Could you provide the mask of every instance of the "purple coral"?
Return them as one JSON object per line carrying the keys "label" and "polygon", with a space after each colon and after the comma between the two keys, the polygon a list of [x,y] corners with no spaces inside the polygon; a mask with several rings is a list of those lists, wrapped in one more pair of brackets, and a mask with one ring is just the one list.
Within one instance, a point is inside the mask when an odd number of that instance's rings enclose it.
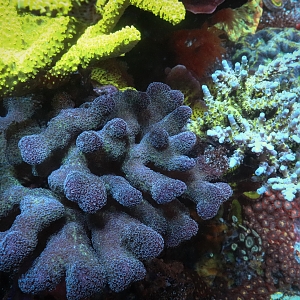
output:
{"label": "purple coral", "polygon": [[64,206],[58,201],[47,191],[41,190],[37,190],[24,196],[20,203],[21,214],[17,216],[10,229],[0,233],[0,271],[8,271],[20,266],[24,259],[30,254],[31,254],[37,245],[38,241],[38,233],[44,228],[54,221],[62,217],[64,213]]}
{"label": "purple coral", "polygon": [[113,110],[115,104],[111,94],[100,96],[91,103],[87,103],[85,107],[63,109],[57,116],[50,120],[46,130],[37,135],[32,135],[21,138],[19,146],[23,160],[29,164],[34,165],[40,164],[44,161],[56,150],[66,147],[71,140],[84,130],[91,130],[100,126],[103,122],[103,118]]}
{"label": "purple coral", "polygon": [[51,150],[49,148],[47,144],[47,141],[43,136],[39,135],[32,135],[30,136],[26,136],[21,139],[18,144],[18,145],[21,150],[21,154],[23,161],[31,165],[40,164],[49,156]]}
{"label": "purple coral", "polygon": [[52,172],[48,178],[48,182],[51,189],[56,192],[60,192],[64,194],[68,200],[78,203],[79,207],[84,211],[89,213],[93,213],[102,208],[106,203],[107,197],[104,182],[97,176],[93,175],[85,165],[85,160],[82,154],[75,148],[71,148],[70,152],[66,158],[64,163],[59,169]]}
{"label": "purple coral", "polygon": [[111,289],[116,292],[124,290],[131,282],[143,279],[146,275],[146,271],[140,260],[149,260],[159,255],[163,249],[164,243],[162,236],[151,228],[145,225],[123,213],[112,213],[104,215],[105,225],[104,229],[92,228],[92,243],[104,265],[108,279],[108,283]]}
{"label": "purple coral", "polygon": [[188,183],[185,195],[190,199],[196,203],[196,209],[199,216],[205,220],[213,218],[217,213],[221,204],[227,200],[232,194],[232,189],[227,183],[219,182],[212,183],[207,180],[217,180],[228,168],[228,158],[226,157],[224,148],[217,148],[207,147],[202,155],[199,155],[196,160],[196,167],[189,172],[191,179]]}
{"label": "purple coral", "polygon": [[132,186],[130,184],[126,179],[120,176],[112,175],[103,175],[101,178],[105,183],[107,190],[112,197],[114,199],[119,203],[124,206],[129,207],[134,206],[138,204],[142,201],[143,197],[141,192]]}
{"label": "purple coral", "polygon": [[14,97],[6,98],[3,100],[3,104],[4,108],[8,111],[5,117],[0,116],[0,130],[3,131],[8,128],[11,124],[16,123],[21,123],[21,122],[26,120],[32,116],[37,106],[38,102],[32,95],[31,96],[25,97]]}
{"label": "purple coral", "polygon": [[45,290],[49,291],[54,289],[60,282],[66,276],[66,292],[68,300],[79,300],[101,291],[105,284],[105,273],[102,265],[95,251],[92,247],[83,227],[80,223],[70,222],[65,225],[57,234],[51,237],[45,249],[35,261],[33,265],[19,280],[19,287],[25,293],[36,294]]}
{"label": "purple coral", "polygon": [[[26,120],[24,128],[34,126],[34,134],[26,134],[26,129],[13,135],[18,142],[26,176],[33,177],[25,163],[33,166],[34,180],[31,188],[25,188],[15,176],[19,169],[12,164],[14,160],[6,161],[7,143],[4,135],[0,136],[0,159],[4,167],[0,169],[1,196],[0,207],[0,219],[12,214],[18,206],[22,213],[17,216],[11,228],[0,233],[1,270],[6,271],[13,269],[22,274],[17,282],[24,293],[35,294],[53,289],[64,279],[66,283],[66,294],[68,299],[83,299],[99,292],[107,285],[114,291],[121,291],[135,281],[144,278],[146,272],[143,262],[159,255],[164,247],[174,247],[198,233],[198,224],[190,217],[188,209],[180,202],[183,196],[195,202],[199,215],[205,219],[215,216],[220,205],[231,196],[231,188],[225,183],[209,183],[210,178],[204,176],[207,168],[202,171],[198,156],[196,135],[184,129],[193,111],[183,104],[183,94],[162,83],[151,83],[145,93],[129,90],[122,92],[110,89],[91,101],[83,103],[78,107],[63,109],[54,117],[49,119],[46,127],[39,128],[34,120]],[[49,238],[44,249],[36,247],[41,232],[49,229]],[[37,256],[30,267],[30,255],[34,250]],[[54,114],[55,110],[44,114],[44,119]],[[38,178],[44,189],[35,187]],[[11,131],[19,129],[15,126]]]}
{"label": "purple coral", "polygon": [[196,202],[197,206],[197,212],[200,217],[205,220],[213,218],[217,213],[221,204],[225,201],[232,195],[232,191],[229,185],[225,183],[219,182],[215,183],[211,183],[206,181],[198,180],[190,185],[187,191],[187,195]]}
{"label": "purple coral", "polygon": [[78,203],[79,206],[83,211],[91,213],[95,212],[103,207],[106,203],[106,192],[105,187],[103,181],[96,176],[94,176],[91,174],[87,175],[82,172],[76,171],[68,173],[68,174],[64,182],[64,191],[67,199]]}
{"label": "purple coral", "polygon": [[119,118],[114,118],[106,123],[102,129],[98,131],[84,131],[77,137],[76,141],[76,145],[78,149],[84,153],[92,153],[97,151],[105,153],[110,159],[116,160],[125,153],[126,149],[128,131],[127,124],[123,119]]}

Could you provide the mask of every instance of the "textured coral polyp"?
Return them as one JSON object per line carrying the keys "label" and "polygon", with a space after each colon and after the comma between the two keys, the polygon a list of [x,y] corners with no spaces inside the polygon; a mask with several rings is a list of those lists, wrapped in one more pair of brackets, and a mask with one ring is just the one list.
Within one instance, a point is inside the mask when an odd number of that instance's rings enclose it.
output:
{"label": "textured coral polyp", "polygon": [[247,218],[245,224],[256,231],[261,238],[262,247],[265,254],[264,274],[266,278],[266,283],[274,287],[284,289],[289,289],[291,285],[299,287],[300,265],[296,260],[295,255],[295,243],[299,238],[295,231],[295,225],[298,221],[300,208],[300,199],[298,196],[291,202],[286,201],[281,193],[276,191],[269,191],[259,200],[251,206],[246,207],[245,211]]}
{"label": "textured coral polyp", "polygon": [[62,204],[49,194],[36,191],[37,193],[29,193],[25,196],[23,198],[20,203],[21,214],[17,216],[9,230],[0,233],[0,255],[1,259],[0,266],[1,270],[6,271],[19,267],[23,261],[35,248],[38,242],[38,234],[42,229],[46,227],[55,220],[63,216],[64,209]]}
{"label": "textured coral polyp", "polygon": [[107,222],[105,228],[102,230],[96,229],[92,230],[92,243],[104,264],[105,269],[108,276],[108,284],[111,289],[116,292],[124,290],[131,282],[143,279],[146,274],[145,268],[140,260],[148,260],[158,256],[163,249],[164,245],[164,241],[160,234],[149,227],[135,220],[124,214],[113,213],[105,217]]}
{"label": "textured coral polyp", "polygon": [[52,236],[48,242],[46,247],[42,253],[34,263],[34,264],[19,280],[19,286],[24,293],[29,293],[36,294],[40,292],[53,290],[60,282],[65,275],[67,299],[81,299],[92,295],[97,292],[101,291],[105,284],[105,273],[100,261],[91,245],[84,229],[79,223],[71,222],[64,226],[58,234]]}
{"label": "textured coral polyp", "polygon": [[[122,92],[108,86],[99,97],[94,97],[74,108],[68,97],[61,97],[67,102],[60,111],[53,100],[54,110],[34,114],[36,108],[32,107],[25,120],[10,115],[0,119],[0,127],[3,133],[0,137],[0,222],[6,217],[14,219],[11,226],[0,232],[0,271],[15,272],[21,292],[35,295],[55,289],[57,285],[65,281],[67,300],[84,299],[100,292],[107,287],[116,292],[126,289],[131,283],[144,278],[146,274],[144,262],[157,257],[165,247],[174,247],[197,234],[198,224],[189,216],[189,211],[182,202],[191,201],[195,203],[199,214],[205,220],[216,215],[221,204],[231,196],[232,192],[228,183],[208,181],[212,178],[217,181],[223,170],[217,164],[205,165],[199,153],[195,134],[184,129],[192,113],[189,107],[183,105],[183,94],[162,83],[151,83],[145,93],[132,90]],[[23,186],[22,177],[34,178],[31,188]],[[12,112],[15,101],[7,101],[8,111]],[[8,147],[9,144],[18,145],[20,151]],[[27,109],[20,100],[20,111]],[[36,187],[40,179],[43,188]],[[22,212],[16,216],[18,208]],[[224,159],[220,164],[227,165]],[[213,170],[216,165],[219,170]]]}

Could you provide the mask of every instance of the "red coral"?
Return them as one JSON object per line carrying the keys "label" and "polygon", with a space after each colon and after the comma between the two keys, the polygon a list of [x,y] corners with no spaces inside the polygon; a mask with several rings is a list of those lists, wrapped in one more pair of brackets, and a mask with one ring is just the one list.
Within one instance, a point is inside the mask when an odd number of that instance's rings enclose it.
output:
{"label": "red coral", "polygon": [[253,204],[246,206],[244,211],[247,219],[245,225],[254,230],[260,235],[263,249],[265,253],[265,258],[264,273],[266,283],[272,285],[277,288],[285,289],[289,289],[291,285],[299,287],[300,265],[295,259],[294,246],[297,238],[295,232],[295,222],[300,214],[300,197],[298,197],[292,202],[287,202],[279,192],[272,191],[267,193]]}
{"label": "red coral", "polygon": [[209,70],[209,68],[213,66],[217,59],[221,59],[222,55],[225,51],[221,44],[222,40],[219,36],[221,32],[217,29],[212,27],[209,28],[205,23],[200,29],[184,30],[180,30],[175,32],[172,37],[171,46],[176,56],[176,63],[180,64],[185,65],[187,69],[191,71],[195,74],[200,78],[204,77]]}

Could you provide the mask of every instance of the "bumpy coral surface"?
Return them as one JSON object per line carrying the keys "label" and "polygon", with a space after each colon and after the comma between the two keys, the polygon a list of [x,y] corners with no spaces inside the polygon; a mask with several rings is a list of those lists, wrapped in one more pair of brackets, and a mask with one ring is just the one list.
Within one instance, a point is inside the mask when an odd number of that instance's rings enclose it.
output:
{"label": "bumpy coral surface", "polygon": [[286,201],[280,192],[271,191],[266,193],[263,197],[252,204],[246,205],[245,210],[246,218],[245,225],[256,231],[261,239],[261,246],[265,254],[263,269],[266,283],[281,290],[290,290],[291,285],[299,289],[300,266],[297,261],[299,253],[295,244],[299,239],[299,225],[300,207],[299,196],[292,202]]}
{"label": "bumpy coral surface", "polygon": [[264,10],[259,26],[260,29],[268,27],[282,28],[289,27],[297,28],[297,24],[299,24],[300,12],[300,5],[299,1],[295,0],[264,0]]}
{"label": "bumpy coral surface", "polygon": [[76,71],[78,67],[86,68],[98,60],[119,56],[131,50],[140,39],[140,32],[133,26],[127,26],[115,31],[115,26],[125,10],[130,5],[149,11],[163,19],[175,24],[184,19],[185,11],[183,4],[175,0],[166,0],[158,2],[152,0],[142,1],[131,0],[111,1],[52,1],[48,2],[36,1],[15,1],[1,0],[0,5],[0,25],[2,32],[0,39],[1,48],[0,71],[0,96],[15,93],[25,93],[22,89],[34,87],[38,84],[44,84],[51,87],[62,78]]}
{"label": "bumpy coral surface", "polygon": [[248,61],[244,55],[241,63],[236,63],[233,70],[226,61],[222,61],[224,70],[218,70],[212,75],[213,85],[210,90],[206,85],[202,86],[204,97],[208,110],[203,117],[191,122],[189,128],[199,134],[206,130],[208,135],[220,143],[227,143],[235,148],[230,159],[230,168],[240,165],[246,155],[251,155],[256,161],[255,180],[262,181],[262,187],[257,191],[261,194],[270,188],[281,191],[285,198],[290,201],[294,199],[296,193],[300,191],[299,174],[300,166],[299,162],[300,124],[300,90],[299,81],[295,74],[299,68],[300,56],[300,50],[292,53],[288,53],[266,65],[261,65],[253,75],[248,70]]}
{"label": "bumpy coral surface", "polygon": [[[0,118],[1,137],[0,194],[0,271],[14,272],[19,279],[18,286],[24,293],[35,294],[54,289],[60,282],[65,281],[67,299],[83,299],[101,291],[107,286],[115,292],[122,291],[133,282],[145,278],[146,272],[143,262],[158,256],[165,247],[173,247],[197,234],[198,226],[183,203],[190,200],[196,203],[197,212],[204,220],[215,216],[221,204],[231,196],[232,191],[228,184],[216,181],[223,171],[213,160],[213,150],[202,153],[196,152],[197,140],[195,134],[184,129],[192,110],[183,104],[183,94],[161,83],[151,83],[145,93],[129,90],[122,92],[111,86],[98,90],[99,96],[74,108],[74,103],[63,93],[56,96],[52,102],[54,110],[49,113],[49,104],[38,97],[9,98],[5,100],[8,115]],[[227,165],[227,158],[223,155],[223,165]],[[24,118],[18,117],[24,111]]]}
{"label": "bumpy coral surface", "polygon": [[[238,62],[241,61],[242,56],[246,56],[249,62],[248,62],[250,69],[254,71],[262,64],[266,64],[279,57],[287,53],[291,53],[295,51],[300,50],[300,31],[293,28],[265,28],[252,35],[248,35],[242,38],[237,42],[235,47],[236,49],[233,58],[234,62]],[[300,72],[300,65],[298,68],[298,75]]]}

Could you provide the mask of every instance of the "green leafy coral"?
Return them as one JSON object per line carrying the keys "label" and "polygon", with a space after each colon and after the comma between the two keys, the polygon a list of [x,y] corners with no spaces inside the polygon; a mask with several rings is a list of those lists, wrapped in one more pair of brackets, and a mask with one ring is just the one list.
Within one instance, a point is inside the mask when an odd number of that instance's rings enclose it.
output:
{"label": "green leafy coral", "polygon": [[176,0],[165,0],[161,1],[149,0],[109,0],[87,1],[80,0],[72,1],[57,1],[53,0],[45,1],[18,1],[0,0],[0,25],[2,32],[0,39],[0,96],[11,94],[19,94],[26,90],[35,86],[40,81],[50,84],[58,78],[64,77],[77,70],[79,66],[84,68],[91,65],[96,61],[119,56],[131,50],[141,38],[140,32],[133,26],[126,26],[114,32],[115,26],[127,7],[131,5],[150,12],[171,23],[176,24],[183,20],[185,15],[184,5]]}

